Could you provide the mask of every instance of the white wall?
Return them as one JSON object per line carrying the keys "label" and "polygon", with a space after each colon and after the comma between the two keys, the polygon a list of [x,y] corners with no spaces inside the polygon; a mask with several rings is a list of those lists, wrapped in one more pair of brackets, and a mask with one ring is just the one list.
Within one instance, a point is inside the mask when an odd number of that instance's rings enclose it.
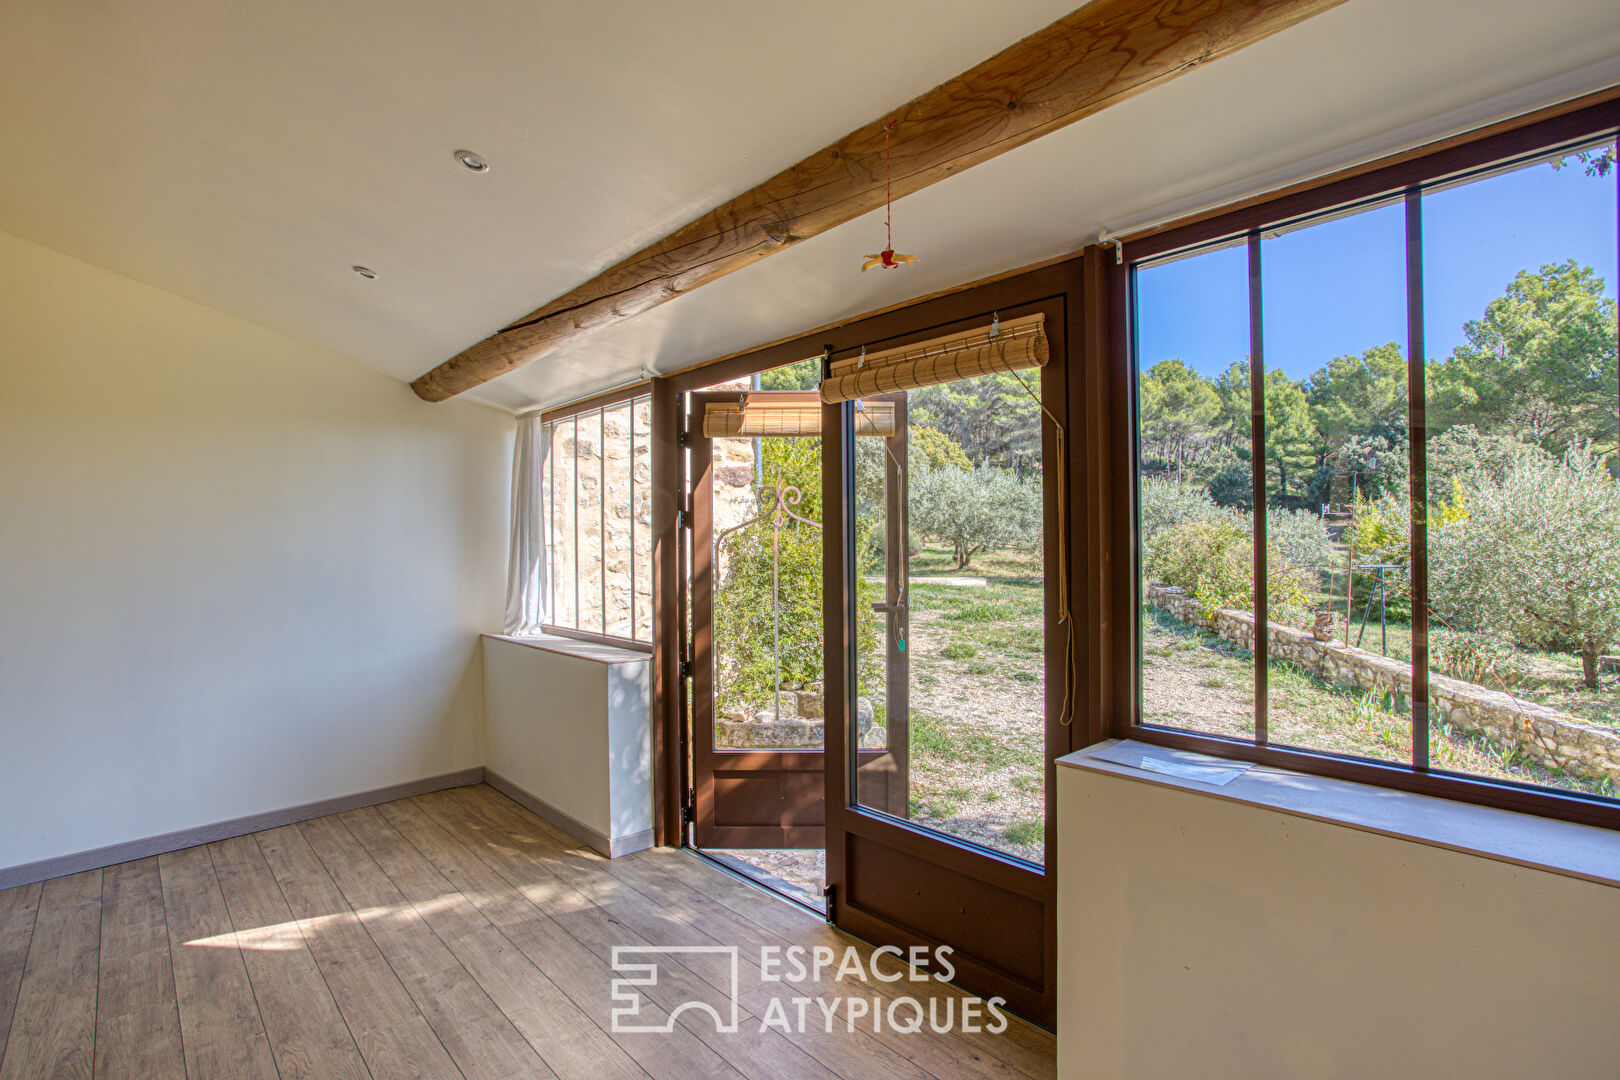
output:
{"label": "white wall", "polygon": [[1620,888],[1173,787],[1059,765],[1059,1064],[1063,1078],[1215,1078],[1524,1077],[1613,1077],[1620,1058]]}
{"label": "white wall", "polygon": [[502,615],[512,418],[482,405],[421,403],[403,384],[332,355],[5,234],[0,234],[0,868],[481,765],[479,632],[498,627]]}

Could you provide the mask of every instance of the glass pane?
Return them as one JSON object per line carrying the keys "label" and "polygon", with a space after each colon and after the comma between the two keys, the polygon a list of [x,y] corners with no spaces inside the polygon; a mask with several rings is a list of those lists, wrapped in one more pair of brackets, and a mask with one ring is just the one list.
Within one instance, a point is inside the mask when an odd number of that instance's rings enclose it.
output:
{"label": "glass pane", "polygon": [[603,527],[605,523],[604,490],[603,415],[600,410],[576,416],[575,443],[575,462],[578,496],[577,508],[579,577],[578,584],[578,629],[596,633],[604,633]]}
{"label": "glass pane", "polygon": [[632,495],[630,449],[631,404],[627,402],[607,409],[603,412],[604,510],[604,526],[603,539],[606,593],[606,633],[629,639],[632,635],[632,562],[631,533]]}
{"label": "glass pane", "polygon": [[1140,269],[1135,277],[1140,465],[1139,509],[1141,553],[1141,723],[1253,739],[1255,720],[1254,697],[1252,557],[1253,483],[1251,460],[1247,255],[1240,245]]}
{"label": "glass pane", "polygon": [[1038,371],[984,376],[893,396],[901,423],[894,438],[864,437],[856,439],[857,678],[859,713],[857,795],[859,804],[1039,864],[1045,855],[1045,579],[1042,555],[1042,461]]}
{"label": "glass pane", "polygon": [[1407,763],[1411,760],[1410,533],[1406,497],[1407,453],[1405,216],[1403,206],[1394,203],[1262,239],[1266,441],[1268,638],[1268,729],[1272,743]]}
{"label": "glass pane", "polygon": [[1428,544],[1431,635],[1431,764],[1443,769],[1613,796],[1620,781],[1620,698],[1615,669],[1601,658],[1620,650],[1620,493],[1616,486],[1616,182],[1612,143],[1423,196],[1426,343]]}
{"label": "glass pane", "polygon": [[632,553],[634,578],[634,636],[639,640],[651,643],[653,639],[652,599],[651,462],[651,399],[644,397],[634,400],[632,407],[633,429],[631,467],[632,475],[631,506]]}
{"label": "glass pane", "polygon": [[716,749],[820,750],[824,744],[822,621],[822,555],[821,456],[819,438],[712,439],[715,582],[713,620],[716,684]]}

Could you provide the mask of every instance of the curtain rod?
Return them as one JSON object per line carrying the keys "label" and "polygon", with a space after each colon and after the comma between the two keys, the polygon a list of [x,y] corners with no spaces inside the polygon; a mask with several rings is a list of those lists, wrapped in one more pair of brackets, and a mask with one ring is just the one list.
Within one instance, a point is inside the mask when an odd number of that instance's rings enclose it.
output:
{"label": "curtain rod", "polygon": [[646,368],[634,378],[592,391],[586,394],[561,403],[532,406],[515,413],[516,418],[520,418],[531,415],[559,410],[644,383],[649,383],[658,375],[650,368]]}

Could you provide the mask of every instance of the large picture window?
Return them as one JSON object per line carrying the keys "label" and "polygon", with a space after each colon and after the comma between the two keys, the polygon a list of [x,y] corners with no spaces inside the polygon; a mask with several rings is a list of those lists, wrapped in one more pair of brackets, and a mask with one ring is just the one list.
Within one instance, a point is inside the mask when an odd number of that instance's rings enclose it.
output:
{"label": "large picture window", "polygon": [[545,556],[545,630],[648,644],[652,643],[651,590],[650,454],[651,430],[650,397],[642,396],[549,421],[542,426],[541,508]]}
{"label": "large picture window", "polygon": [[1456,152],[1368,176],[1357,185],[1324,188],[1317,207],[1300,195],[1214,223],[1133,251],[1130,280],[1137,415],[1139,730],[1193,733],[1244,757],[1281,750],[1399,769],[1410,775],[1557,794],[1611,816],[1620,794],[1620,425],[1616,311],[1620,175],[1611,109],[1572,137],[1566,122],[1538,148],[1530,135],[1508,154],[1458,169]]}

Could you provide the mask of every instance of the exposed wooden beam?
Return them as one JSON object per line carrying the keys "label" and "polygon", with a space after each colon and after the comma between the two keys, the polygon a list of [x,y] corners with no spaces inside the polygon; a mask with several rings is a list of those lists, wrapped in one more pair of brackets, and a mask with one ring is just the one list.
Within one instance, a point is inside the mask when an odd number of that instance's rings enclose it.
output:
{"label": "exposed wooden beam", "polygon": [[892,122],[893,194],[902,197],[1062,127],[1337,5],[1343,0],[1095,0],[972,69],[869,124],[665,237],[419,377],[411,386],[423,400],[441,401],[516,369],[576,335],[619,322],[881,206],[885,193],[884,132]]}

